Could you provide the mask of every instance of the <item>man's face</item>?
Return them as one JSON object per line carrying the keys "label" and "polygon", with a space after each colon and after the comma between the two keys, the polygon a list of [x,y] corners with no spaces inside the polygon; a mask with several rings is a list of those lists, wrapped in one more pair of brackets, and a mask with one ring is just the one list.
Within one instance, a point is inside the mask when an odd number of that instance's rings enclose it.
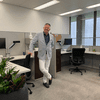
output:
{"label": "man's face", "polygon": [[50,26],[49,25],[45,25],[44,28],[43,28],[45,33],[48,33],[50,30]]}

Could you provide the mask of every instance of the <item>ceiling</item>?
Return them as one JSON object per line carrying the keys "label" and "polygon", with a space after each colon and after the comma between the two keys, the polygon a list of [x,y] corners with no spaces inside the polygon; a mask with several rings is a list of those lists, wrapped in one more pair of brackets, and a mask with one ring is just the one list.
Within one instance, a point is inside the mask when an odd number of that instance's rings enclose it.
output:
{"label": "ceiling", "polygon": [[[100,10],[100,7],[95,8],[91,9],[87,9],[86,7],[92,5],[100,3],[100,0],[57,0],[61,2],[57,4],[44,9],[40,10],[41,11],[53,14],[55,14],[59,15],[59,14],[74,10],[78,9],[82,9],[84,10],[76,13],[75,13],[67,15],[65,15],[66,17],[71,16],[82,14],[87,13],[93,11]],[[27,8],[32,9],[43,4],[48,2],[52,0],[4,0],[3,3],[5,3],[14,5],[23,7]]]}

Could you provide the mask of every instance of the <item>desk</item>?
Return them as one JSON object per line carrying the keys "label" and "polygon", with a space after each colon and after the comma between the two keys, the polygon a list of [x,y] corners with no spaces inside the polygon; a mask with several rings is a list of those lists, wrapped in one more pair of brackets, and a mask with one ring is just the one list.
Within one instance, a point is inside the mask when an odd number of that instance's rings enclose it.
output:
{"label": "desk", "polygon": [[[92,54],[100,55],[100,52],[95,52],[89,51],[85,51],[85,53]],[[73,52],[61,51],[61,54],[71,53]]]}
{"label": "desk", "polygon": [[[32,80],[34,80],[42,77],[43,75],[40,70],[39,67],[39,58],[37,57],[38,53],[38,50],[34,50],[33,53],[34,56],[30,58],[32,58],[30,64],[31,69],[32,73]],[[50,69],[51,67],[51,73],[54,77],[55,78],[56,71],[57,72],[61,71],[61,49],[57,49],[54,53],[53,51],[52,57],[53,56],[51,60]],[[10,60],[11,62],[12,63],[13,63],[19,66],[23,65],[23,60],[24,60],[26,56],[24,55],[21,55],[17,56],[12,56],[15,58]],[[55,57],[55,53],[56,51],[56,55]]]}
{"label": "desk", "polygon": [[[99,69],[99,64],[100,64],[100,52],[85,51],[85,64],[82,65],[91,68]],[[69,63],[68,61],[69,61],[69,56],[70,56],[71,52],[67,52],[67,51],[61,51],[61,54],[62,54],[62,63],[65,63],[65,65],[68,65]],[[65,59],[65,57],[67,58],[67,62],[65,63],[65,60],[64,59]],[[64,55],[66,55],[64,56]],[[63,65],[64,65],[64,64]]]}
{"label": "desk", "polygon": [[[21,75],[23,73],[30,72],[32,70],[29,69],[14,63],[10,62],[11,61],[18,59],[21,59],[27,57],[24,55],[20,55],[18,56],[14,56],[13,55],[14,59],[12,59],[9,61],[7,63],[8,66],[4,67],[7,68],[5,72],[7,73],[7,69],[8,70],[14,67],[15,67],[14,71],[18,71],[19,69],[19,71],[16,76],[17,77]],[[5,56],[4,58],[6,58]]]}

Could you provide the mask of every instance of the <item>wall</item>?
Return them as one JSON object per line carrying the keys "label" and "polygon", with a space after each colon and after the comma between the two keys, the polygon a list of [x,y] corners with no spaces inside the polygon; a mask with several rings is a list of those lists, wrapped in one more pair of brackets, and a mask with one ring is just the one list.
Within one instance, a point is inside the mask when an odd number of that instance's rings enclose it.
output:
{"label": "wall", "polygon": [[[24,33],[22,32],[0,32],[0,38],[6,38],[6,48],[10,47],[10,46],[13,42],[14,41],[20,41],[20,43],[16,43],[10,50],[10,54],[11,56],[18,55],[23,55],[23,52],[25,52],[25,44]],[[0,49],[0,55],[6,56],[6,49]]]}
{"label": "wall", "polygon": [[0,31],[8,31],[23,32],[33,32],[38,33],[36,32],[41,32],[43,31],[43,27],[46,22],[49,22],[51,25],[51,31],[52,33],[63,34],[69,34],[69,18],[65,17],[63,17],[56,15],[51,14],[42,12],[29,9],[20,7],[7,4],[1,3],[0,4]]}
{"label": "wall", "polygon": [[[50,23],[51,25],[51,30],[50,32],[58,34],[69,34],[69,18],[65,17],[63,17],[47,13],[42,12],[29,9],[25,8],[12,5],[1,3],[0,4],[0,38],[3,37],[4,37],[8,40],[6,41],[7,45],[6,47],[8,47],[13,41],[14,40],[18,39],[22,42],[20,44],[16,44],[11,50],[11,55],[19,55],[23,53],[21,52],[25,52],[25,51],[28,47],[26,49],[25,45],[24,34],[25,32],[29,34],[30,32],[35,33],[41,32],[43,31],[43,27],[46,22]],[[6,56],[6,50],[0,49],[0,56],[1,54],[5,56]]]}

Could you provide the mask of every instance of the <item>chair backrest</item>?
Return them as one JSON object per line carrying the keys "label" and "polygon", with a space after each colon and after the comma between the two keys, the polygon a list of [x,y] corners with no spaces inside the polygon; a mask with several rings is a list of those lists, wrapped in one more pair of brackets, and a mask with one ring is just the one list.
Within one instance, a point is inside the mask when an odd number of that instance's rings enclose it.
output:
{"label": "chair backrest", "polygon": [[24,67],[25,67],[29,68],[30,64],[30,54],[26,55],[26,57],[24,63]]}
{"label": "chair backrest", "polygon": [[[24,67],[31,69],[30,66],[30,56],[32,55],[29,54],[27,55],[26,56],[26,57],[24,61]],[[26,80],[29,80],[31,77],[31,72],[27,72],[26,75]]]}
{"label": "chair backrest", "polygon": [[73,48],[72,51],[72,58],[73,62],[78,63],[76,64],[80,64],[83,63],[84,57],[83,59],[84,56],[85,48]]}

